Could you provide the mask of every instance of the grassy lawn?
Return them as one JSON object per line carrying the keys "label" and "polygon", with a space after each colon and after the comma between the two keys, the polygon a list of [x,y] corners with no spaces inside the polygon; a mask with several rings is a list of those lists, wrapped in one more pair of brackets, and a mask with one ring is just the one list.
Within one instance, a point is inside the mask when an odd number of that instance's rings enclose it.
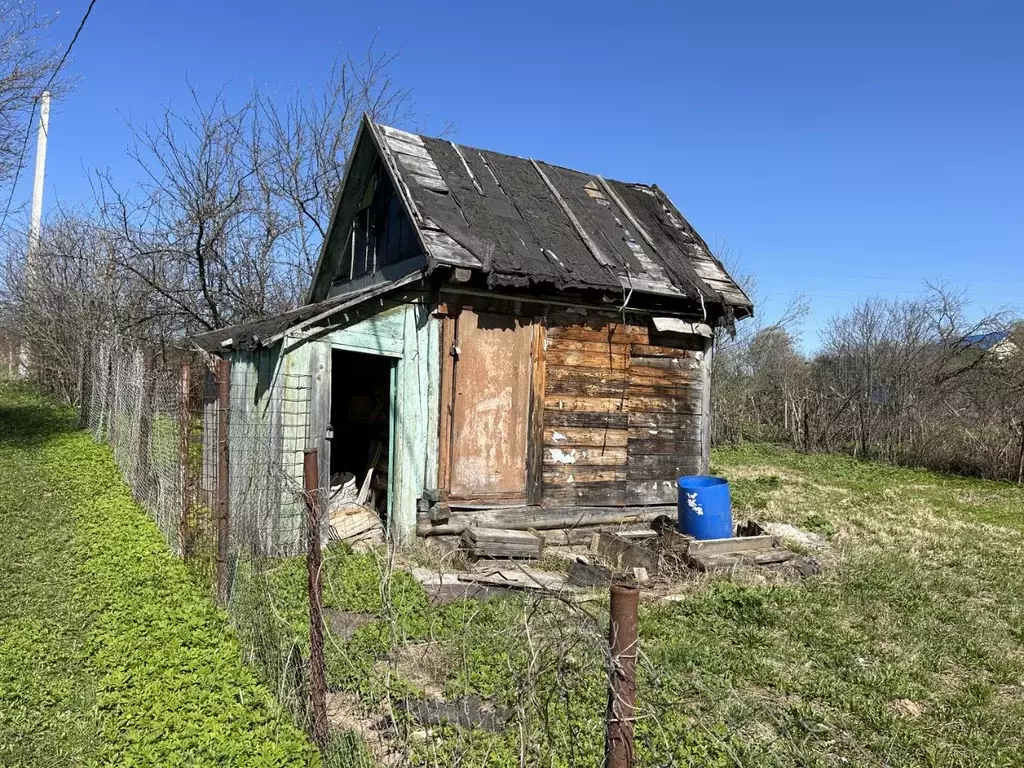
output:
{"label": "grassy lawn", "polygon": [[[790,523],[828,536],[824,574],[795,583],[761,573],[694,579],[644,601],[640,611],[638,766],[1024,766],[1024,593],[1024,491],[1013,486],[883,466],[842,457],[805,456],[760,445],[716,451],[713,470],[731,479],[737,516]],[[261,664],[269,689],[286,690],[273,668],[302,656],[306,646],[305,564],[301,558],[237,565],[231,630],[120,483],[108,451],[73,429],[69,415],[13,388],[0,391],[0,765],[304,765],[313,759],[308,745],[240,656]],[[391,568],[386,555],[330,548],[325,565],[325,602],[331,610],[370,614],[377,619],[328,645],[328,675],[336,725],[334,764],[449,766],[593,766],[602,764],[607,604],[600,591],[576,601],[518,595],[433,606],[406,571]],[[495,712],[498,727],[422,726],[409,711],[409,703],[476,696]],[[415,551],[399,559],[428,561]]]}
{"label": "grassy lawn", "polygon": [[223,615],[165,547],[162,538],[122,484],[108,450],[74,428],[73,416],[18,388],[0,382],[0,766],[304,766],[316,761],[308,744],[247,667],[240,662],[240,648]]}
{"label": "grassy lawn", "polygon": [[[732,479],[737,515],[791,523],[829,536],[825,574],[796,583],[774,580],[760,574],[697,580],[680,586],[670,599],[650,600],[642,605],[638,764],[648,766],[1024,766],[1024,583],[1017,572],[1024,555],[1024,492],[1012,486],[889,467],[845,458],[800,455],[760,445],[716,452],[714,470]],[[332,550],[327,565],[327,603],[341,609],[381,613],[382,619],[329,649],[332,687],[355,693],[369,713],[397,718],[395,738],[409,763],[424,765],[505,766],[593,766],[601,763],[605,703],[603,637],[608,622],[603,595],[579,604],[517,596],[433,608],[404,574],[397,572],[384,591],[392,594],[389,611],[380,600],[382,564],[373,557]],[[484,696],[511,716],[507,726],[494,731],[448,725],[422,729],[395,704],[407,698],[474,695]],[[302,633],[301,564],[284,562],[271,575],[298,635]]]}

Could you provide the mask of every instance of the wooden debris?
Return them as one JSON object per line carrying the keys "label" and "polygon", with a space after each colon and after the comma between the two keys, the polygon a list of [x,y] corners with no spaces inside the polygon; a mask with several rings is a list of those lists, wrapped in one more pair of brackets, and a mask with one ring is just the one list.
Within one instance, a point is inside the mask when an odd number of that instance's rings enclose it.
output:
{"label": "wooden debris", "polygon": [[384,543],[384,530],[377,512],[372,508],[355,503],[350,503],[330,510],[330,519],[329,538],[334,541],[342,541],[350,544],[359,541],[365,541],[371,543]]}
{"label": "wooden debris", "polygon": [[741,553],[741,556],[753,561],[756,565],[763,565],[787,562],[797,557],[796,553],[784,548],[778,547],[767,549]]}
{"label": "wooden debris", "polygon": [[700,540],[694,539],[689,542],[687,553],[692,556],[705,555],[721,555],[736,552],[746,552],[759,549],[775,547],[776,543],[774,536],[738,537]]}
{"label": "wooden debris", "polygon": [[584,588],[595,587],[608,587],[614,579],[614,575],[610,569],[600,565],[576,561],[571,567],[567,581],[570,585]]}
{"label": "wooden debris", "polygon": [[516,530],[489,528],[468,528],[462,535],[463,546],[471,557],[540,559],[543,551],[543,539],[530,532]]}
{"label": "wooden debris", "polygon": [[764,548],[734,552],[690,555],[689,562],[700,571],[709,572],[717,572],[728,571],[743,566],[762,566],[785,563],[796,558],[796,553],[782,547],[762,547]]}
{"label": "wooden debris", "polygon": [[615,507],[583,507],[579,506],[547,507],[529,505],[521,506],[466,510],[450,509],[447,523],[439,524],[431,521],[428,513],[419,513],[416,533],[422,536],[460,534],[466,529],[472,527],[488,527],[520,530],[533,529],[546,531],[560,529],[582,529],[588,526],[626,526],[642,524],[652,525],[667,515],[675,516],[675,506]]}
{"label": "wooden debris", "polygon": [[764,535],[768,533],[759,523],[753,520],[748,520],[737,525],[736,532],[736,537],[750,537]]}
{"label": "wooden debris", "polygon": [[629,535],[640,532],[650,535],[653,531],[651,523],[640,523],[629,525],[593,526],[583,526],[571,528],[547,530],[537,532],[544,538],[546,546],[564,546],[591,545],[596,546],[596,538],[599,534],[608,532],[623,535]]}
{"label": "wooden debris", "polygon": [[[635,537],[631,537],[613,533],[603,533],[598,536],[597,547],[597,553],[606,559],[616,570],[627,570],[639,567],[644,568],[651,572],[656,572],[658,565],[658,554],[654,549],[642,546],[642,542],[649,540],[656,539],[656,535]],[[634,544],[634,540],[641,542]]]}
{"label": "wooden debris", "polygon": [[558,591],[565,588],[566,582],[560,577],[546,572],[525,568],[497,570],[482,574],[470,573],[461,573],[457,575],[459,581],[490,586],[537,591]]}

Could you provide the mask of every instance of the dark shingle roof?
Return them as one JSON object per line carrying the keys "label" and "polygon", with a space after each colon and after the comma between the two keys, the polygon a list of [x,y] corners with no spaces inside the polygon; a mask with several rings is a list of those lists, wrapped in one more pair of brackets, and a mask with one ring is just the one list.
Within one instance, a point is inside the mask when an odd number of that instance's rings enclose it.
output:
{"label": "dark shingle roof", "polygon": [[750,301],[735,284],[701,238],[658,187],[603,179],[599,176],[527,159],[464,146],[383,126],[373,126],[393,169],[399,172],[419,214],[423,228],[453,242],[447,250],[437,248],[436,260],[443,263],[458,261],[486,272],[490,285],[517,286],[545,283],[560,288],[606,288],[673,295],[749,308]]}
{"label": "dark shingle roof", "polygon": [[750,300],[731,278],[703,240],[658,186],[621,182],[554,165],[417,135],[364,120],[311,294],[323,298],[343,262],[349,225],[370,174],[370,159],[379,154],[425,246],[428,272],[439,265],[469,268],[484,274],[490,287],[550,286],[556,289],[594,289],[624,293],[632,291],[731,307],[740,317],[753,311]]}

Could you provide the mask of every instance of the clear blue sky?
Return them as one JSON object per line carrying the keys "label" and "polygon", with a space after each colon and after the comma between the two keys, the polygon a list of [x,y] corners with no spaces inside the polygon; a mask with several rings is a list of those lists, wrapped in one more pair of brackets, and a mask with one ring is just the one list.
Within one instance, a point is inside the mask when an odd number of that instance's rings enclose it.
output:
{"label": "clear blue sky", "polygon": [[[109,167],[122,176],[128,173],[126,117],[145,122],[166,101],[185,103],[186,77],[207,94],[228,81],[241,92],[253,81],[287,89],[314,88],[339,50],[362,50],[375,33],[381,46],[401,53],[393,71],[399,85],[413,89],[417,121],[411,127],[430,134],[450,120],[460,142],[533,157],[622,179],[659,183],[711,244],[725,244],[757,278],[763,313],[770,315],[797,289],[807,294],[814,310],[805,341],[812,347],[823,319],[869,294],[914,295],[925,278],[967,288],[981,307],[1024,306],[1024,4],[1017,2],[609,2],[329,2],[99,0],[69,64],[79,87],[52,111],[46,200],[71,203],[88,192],[85,168]],[[86,0],[40,0],[40,7],[62,12],[53,39],[64,45],[85,8]]]}

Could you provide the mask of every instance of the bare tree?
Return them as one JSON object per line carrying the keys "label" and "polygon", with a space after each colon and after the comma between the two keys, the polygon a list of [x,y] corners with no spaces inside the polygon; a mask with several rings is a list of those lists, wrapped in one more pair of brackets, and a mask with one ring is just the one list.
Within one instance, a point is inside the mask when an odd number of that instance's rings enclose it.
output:
{"label": "bare tree", "polygon": [[161,331],[173,336],[189,331],[211,329],[281,311],[298,303],[310,282],[320,246],[329,226],[332,204],[342,180],[350,146],[361,116],[366,112],[374,119],[399,123],[407,117],[410,93],[394,86],[389,70],[394,57],[371,49],[359,60],[336,61],[323,88],[310,96],[300,94],[280,103],[270,94],[257,88],[241,103],[232,105],[223,90],[206,100],[193,88],[190,109],[185,113],[166,108],[158,121],[132,129],[134,143],[130,153],[140,172],[140,181],[124,186],[107,174],[98,175],[99,216],[104,229],[117,235],[114,256],[120,272],[148,287],[154,312],[162,317]]}
{"label": "bare tree", "polygon": [[[30,129],[29,124],[35,100],[55,70],[59,54],[45,45],[44,37],[53,19],[38,14],[34,3],[17,0],[0,0],[0,184],[10,182],[25,161],[25,150]],[[0,202],[6,204],[6,194]],[[59,82],[50,86],[61,87]]]}
{"label": "bare tree", "polygon": [[267,92],[256,91],[253,98],[257,124],[260,129],[253,138],[259,142],[263,161],[256,168],[261,193],[271,200],[289,225],[283,235],[289,256],[285,263],[292,271],[300,293],[308,288],[329,223],[332,203],[341,185],[352,141],[362,115],[367,113],[373,121],[391,124],[403,123],[410,118],[411,92],[395,85],[390,71],[395,55],[376,51],[374,41],[359,59],[350,56],[336,59],[323,86],[309,98],[300,93],[279,105]]}
{"label": "bare tree", "polygon": [[238,102],[228,97],[226,88],[206,97],[194,88],[185,110],[168,107],[153,121],[129,127],[133,140],[128,153],[139,173],[127,182],[103,170],[94,174],[94,204],[72,212],[58,209],[44,222],[37,269],[30,282],[24,272],[23,235],[3,238],[5,251],[0,290],[0,336],[9,350],[30,344],[37,375],[69,401],[74,401],[83,360],[97,337],[118,337],[160,343],[178,340],[188,334],[265,316],[294,306],[306,291],[344,173],[354,133],[364,112],[377,120],[402,123],[408,116],[410,93],[395,86],[390,74],[393,57],[370,47],[363,57],[336,61],[322,90],[277,101],[268,91],[256,89]]}

